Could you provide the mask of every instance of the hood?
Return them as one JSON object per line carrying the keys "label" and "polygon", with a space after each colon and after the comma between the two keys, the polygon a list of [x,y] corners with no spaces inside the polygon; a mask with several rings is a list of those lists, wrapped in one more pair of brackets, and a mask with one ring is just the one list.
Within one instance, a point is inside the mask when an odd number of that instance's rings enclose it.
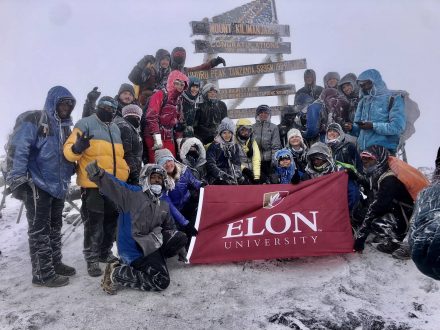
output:
{"label": "hood", "polygon": [[376,168],[372,174],[371,172],[371,175],[374,181],[378,180],[380,176],[384,173],[389,169],[388,160],[389,156],[389,152],[385,147],[378,145],[372,145],[365,150],[360,154],[361,158],[365,155],[371,154],[372,155],[376,158],[377,163]]}
{"label": "hood", "polygon": [[[275,153],[273,157],[273,163],[275,166],[279,175],[280,174],[282,173],[278,170],[285,169],[286,169],[293,174],[295,170],[295,164],[292,153],[286,149],[281,149],[276,152]],[[282,168],[279,166],[278,159],[282,157],[285,157],[288,156],[291,162],[289,167],[287,168]]]}
{"label": "hood", "polygon": [[330,79],[335,79],[339,82],[340,81],[340,77],[339,73],[335,72],[329,72],[323,77],[324,88],[328,88],[329,87],[327,83]]}
{"label": "hood", "polygon": [[196,165],[198,166],[202,165],[206,163],[206,150],[201,141],[194,137],[189,138],[185,139],[181,145],[179,154],[182,161],[186,164],[187,164],[187,154],[190,150],[191,146],[196,145],[199,153],[199,157]]}
{"label": "hood", "polygon": [[184,90],[188,89],[188,84],[189,80],[187,76],[181,72],[177,70],[173,70],[175,71],[171,71],[168,77],[166,89],[167,89],[169,99],[172,100],[176,100],[178,96],[182,95],[176,89],[174,85],[174,81],[177,79],[181,80],[185,82],[185,85]]}
{"label": "hood", "polygon": [[231,118],[225,117],[218,126],[217,131],[217,132],[220,136],[221,132],[222,132],[226,130],[230,131],[234,136],[235,134],[235,125],[233,121],[230,119]]}
{"label": "hood", "polygon": [[207,97],[208,92],[212,90],[216,90],[218,94],[219,90],[213,83],[208,83],[204,85],[202,89],[202,95],[204,99],[204,100],[208,100],[208,95]]}
{"label": "hood", "polygon": [[[325,140],[326,144],[328,144],[330,143],[331,145],[340,143],[340,142],[344,141],[345,137],[345,134],[340,124],[338,123],[332,123],[328,125],[326,132]],[[339,137],[333,141],[329,141],[327,137],[327,133],[329,130],[333,130],[338,132],[339,133]]]}
{"label": "hood", "polygon": [[172,70],[182,70],[185,64],[186,58],[186,50],[182,47],[176,47],[172,50],[171,55],[171,61],[170,65]]}
{"label": "hood", "polygon": [[199,90],[198,94],[194,96],[191,93],[191,87],[194,86],[199,86],[199,89],[201,86],[201,80],[196,77],[193,76],[189,77],[189,84],[187,89],[184,93],[184,96],[189,102],[193,101],[198,97],[200,93],[200,89]]}
{"label": "hood", "polygon": [[150,182],[150,177],[152,173],[158,173],[162,176],[163,180],[163,186],[162,184],[163,189],[162,194],[169,190],[169,186],[167,181],[167,175],[164,169],[160,166],[156,164],[146,164],[141,170],[139,178],[139,182],[142,187],[143,192],[149,192],[151,197],[154,197],[150,190],[151,185]]}
{"label": "hood", "polygon": [[353,90],[352,94],[357,95],[358,95],[359,89],[358,85],[357,84],[357,76],[353,73],[348,73],[339,81],[338,86],[338,90],[344,95],[345,95],[342,90],[342,85],[349,83],[352,86]]}
{"label": "hood", "polygon": [[252,126],[252,124],[251,120],[250,120],[246,118],[240,118],[239,120],[238,118],[236,125],[238,131],[239,127],[244,126]]}
{"label": "hood", "polygon": [[306,76],[311,76],[313,77],[313,81],[311,85],[310,83],[309,85],[305,83],[306,86],[309,86],[314,87],[316,84],[316,74],[314,70],[312,69],[307,69],[306,71],[305,69],[304,76],[304,83],[305,81]]}
{"label": "hood", "polygon": [[[373,88],[370,90],[369,95],[374,96],[379,96],[389,94],[389,91],[385,83],[382,79],[381,75],[378,70],[373,69],[369,69],[361,73],[356,81],[357,85],[359,81],[370,80],[373,84]],[[363,93],[362,89],[361,88],[359,93],[362,96],[367,94]]]}
{"label": "hood", "polygon": [[130,92],[133,96],[134,98],[135,94],[134,87],[130,84],[126,83],[122,83],[120,87],[118,92],[118,96],[119,98],[120,94],[126,91]]}
{"label": "hood", "polygon": [[[50,118],[54,119],[58,118],[55,116],[57,104],[63,99],[71,99],[74,103],[72,112],[76,104],[76,100],[68,89],[62,86],[56,86],[51,88],[48,92],[44,107],[44,111],[45,110]],[[62,120],[62,122],[67,124],[72,125],[72,118]]]}
{"label": "hood", "polygon": [[[331,173],[335,171],[335,164],[331,152],[330,148],[325,144],[321,142],[317,142],[311,146],[307,153],[306,157],[307,161],[306,172],[313,178],[323,175]],[[316,171],[311,161],[311,156],[315,154],[322,154],[330,165],[327,168],[320,172]]]}

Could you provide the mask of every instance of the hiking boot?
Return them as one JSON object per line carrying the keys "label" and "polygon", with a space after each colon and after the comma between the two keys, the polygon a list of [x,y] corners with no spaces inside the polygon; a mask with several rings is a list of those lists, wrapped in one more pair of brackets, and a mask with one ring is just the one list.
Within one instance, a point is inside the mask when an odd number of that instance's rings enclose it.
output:
{"label": "hiking boot", "polygon": [[108,263],[105,269],[103,277],[101,281],[101,286],[103,290],[107,293],[111,295],[115,295],[117,290],[117,284],[113,283],[112,278],[112,274],[114,270],[118,265],[119,267],[119,262],[115,262],[113,263]]}
{"label": "hiking boot", "polygon": [[102,275],[102,271],[99,266],[99,262],[87,262],[87,270],[89,275],[93,277],[97,277]]}
{"label": "hiking boot", "polygon": [[56,274],[66,276],[72,276],[76,274],[76,272],[75,268],[68,266],[61,262],[58,264],[54,265],[54,269]]}
{"label": "hiking boot", "polygon": [[186,245],[188,239],[185,233],[178,231],[164,231],[163,234],[163,244],[161,248],[163,254],[165,258],[170,258],[176,255],[180,249]]}
{"label": "hiking boot", "polygon": [[399,248],[395,250],[392,254],[392,257],[396,259],[402,260],[406,260],[410,259],[411,255],[409,244],[407,242],[405,243],[401,243]]}
{"label": "hiking boot", "polygon": [[384,253],[391,254],[401,246],[397,243],[390,241],[384,241],[384,242],[377,244],[376,247],[377,250]]}
{"label": "hiking boot", "polygon": [[33,279],[32,281],[33,285],[37,286],[52,287],[61,287],[66,285],[69,284],[69,279],[68,277],[56,274],[53,277],[45,281],[42,281]]}
{"label": "hiking boot", "polygon": [[117,262],[120,260],[110,252],[107,256],[103,257],[99,257],[99,262],[104,263],[112,263]]}

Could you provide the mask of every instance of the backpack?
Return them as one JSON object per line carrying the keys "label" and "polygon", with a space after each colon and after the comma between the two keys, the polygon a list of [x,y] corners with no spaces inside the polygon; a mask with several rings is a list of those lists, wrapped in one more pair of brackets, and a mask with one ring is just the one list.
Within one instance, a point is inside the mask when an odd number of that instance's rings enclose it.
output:
{"label": "backpack", "polygon": [[400,144],[401,144],[410,138],[415,132],[415,128],[414,124],[416,120],[420,117],[420,111],[417,103],[409,97],[409,93],[403,90],[392,90],[392,95],[389,100],[388,111],[392,109],[394,102],[396,96],[402,96],[404,103],[404,109],[406,120],[405,130],[402,133],[400,137]]}
{"label": "backpack", "polygon": [[429,185],[428,179],[418,170],[402,160],[392,156],[389,156],[388,160],[388,164],[391,170],[395,175],[405,186],[408,192],[411,196],[414,201],[417,197],[418,193]]}
{"label": "backpack", "polygon": [[16,134],[21,125],[26,121],[30,121],[37,124],[37,136],[42,136],[46,137],[50,134],[49,129],[49,124],[47,115],[46,111],[42,110],[30,110],[20,114],[16,119],[16,121],[12,133],[8,135],[7,142],[5,146],[6,156],[6,163],[2,168],[5,179],[12,168],[15,151],[15,146],[12,145],[11,142],[13,138]]}

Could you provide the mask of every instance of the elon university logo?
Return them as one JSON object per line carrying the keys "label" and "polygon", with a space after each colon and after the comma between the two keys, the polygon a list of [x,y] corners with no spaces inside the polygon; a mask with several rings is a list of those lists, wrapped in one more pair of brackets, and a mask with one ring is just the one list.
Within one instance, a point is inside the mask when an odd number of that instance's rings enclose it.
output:
{"label": "elon university logo", "polygon": [[264,194],[263,199],[263,208],[267,209],[271,209],[280,204],[289,193],[288,191],[279,191],[275,192],[269,192]]}

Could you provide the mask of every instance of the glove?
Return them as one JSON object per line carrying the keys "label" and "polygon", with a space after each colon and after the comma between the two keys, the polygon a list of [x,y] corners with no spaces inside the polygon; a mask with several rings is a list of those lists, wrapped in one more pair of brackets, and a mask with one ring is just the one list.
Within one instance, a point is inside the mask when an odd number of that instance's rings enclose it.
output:
{"label": "glove", "polygon": [[261,180],[258,178],[259,179],[255,178],[252,180],[252,183],[256,185],[261,184]]}
{"label": "glove", "polygon": [[32,180],[27,177],[28,176],[21,176],[14,179],[13,180],[9,187],[5,192],[6,194],[11,193],[13,197],[19,200],[24,200],[26,189],[28,186],[27,184]]}
{"label": "glove", "polygon": [[97,160],[95,160],[86,165],[85,169],[87,173],[90,180],[92,181],[96,181],[104,175],[104,170],[97,165]]}
{"label": "glove", "polygon": [[187,252],[185,248],[186,247],[183,247],[177,252],[178,258],[179,261],[188,262],[187,257],[186,259],[187,253]]}
{"label": "glove", "polygon": [[253,173],[249,168],[245,167],[246,168],[243,168],[242,172],[243,176],[245,176],[249,178],[253,178]]}
{"label": "glove", "polygon": [[77,138],[76,142],[72,145],[72,149],[73,153],[78,154],[78,155],[82,153],[85,150],[90,147],[90,140],[95,136],[93,135],[89,135],[88,137],[85,131],[82,135],[78,132],[77,134]]}
{"label": "glove", "polygon": [[360,253],[364,250],[365,246],[366,236],[361,236],[356,239],[354,244],[353,251],[357,252],[361,252]]}
{"label": "glove", "polygon": [[87,94],[87,98],[91,103],[95,103],[97,99],[98,99],[101,94],[102,93],[98,91],[98,87],[94,87],[92,91],[91,91]]}
{"label": "glove", "polygon": [[237,182],[239,185],[243,185],[247,184],[247,180],[246,179],[243,175],[237,178]]}
{"label": "glove", "polygon": [[208,184],[208,182],[204,179],[202,179],[201,182],[201,187],[206,187]]}
{"label": "glove", "polygon": [[212,68],[217,66],[221,63],[224,65],[222,66],[226,66],[226,62],[225,61],[222,57],[218,56],[217,58],[211,60],[211,66]]}
{"label": "glove", "polygon": [[195,228],[193,224],[189,223],[184,227],[183,226],[183,231],[189,239],[190,238],[194,236],[197,236],[198,232],[196,228]]}
{"label": "glove", "polygon": [[153,137],[154,142],[153,149],[154,150],[162,149],[163,147],[162,139],[161,138],[161,134],[154,134]]}

